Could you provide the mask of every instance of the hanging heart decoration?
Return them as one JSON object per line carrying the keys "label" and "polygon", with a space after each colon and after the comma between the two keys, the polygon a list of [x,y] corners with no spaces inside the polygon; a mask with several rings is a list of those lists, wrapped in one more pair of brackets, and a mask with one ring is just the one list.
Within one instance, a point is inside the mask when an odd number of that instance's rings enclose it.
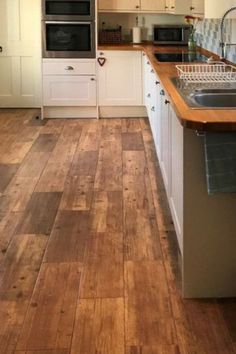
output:
{"label": "hanging heart decoration", "polygon": [[100,66],[103,67],[106,61],[106,58],[101,57],[100,56],[97,60]]}

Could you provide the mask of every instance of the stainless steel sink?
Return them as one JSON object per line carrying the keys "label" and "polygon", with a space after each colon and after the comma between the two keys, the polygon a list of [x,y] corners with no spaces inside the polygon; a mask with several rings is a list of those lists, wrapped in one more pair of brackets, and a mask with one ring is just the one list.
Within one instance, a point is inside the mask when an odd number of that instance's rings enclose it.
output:
{"label": "stainless steel sink", "polygon": [[177,78],[172,78],[172,82],[188,106],[193,109],[236,109],[236,83],[214,83],[214,87],[210,86],[212,84],[199,84],[189,83],[187,84],[181,80]]}
{"label": "stainless steel sink", "polygon": [[207,90],[208,92],[200,92],[202,93],[197,92],[190,94],[190,97],[192,101],[196,103],[196,105],[209,108],[209,107],[214,108],[236,108],[236,91],[234,92],[209,92],[211,90]]}

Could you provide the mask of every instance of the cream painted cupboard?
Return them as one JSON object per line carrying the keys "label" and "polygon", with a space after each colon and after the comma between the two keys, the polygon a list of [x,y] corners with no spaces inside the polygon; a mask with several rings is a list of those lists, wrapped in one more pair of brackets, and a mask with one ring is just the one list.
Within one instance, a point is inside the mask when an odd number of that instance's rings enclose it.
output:
{"label": "cream painted cupboard", "polygon": [[165,0],[98,0],[98,7],[99,11],[104,11],[125,12],[135,12],[139,11],[148,12],[164,12],[165,10]]}
{"label": "cream painted cupboard", "polygon": [[[202,13],[202,7],[204,7],[204,0],[166,0],[166,4],[165,9],[167,13],[175,14],[176,15],[181,14],[185,15],[189,14]],[[201,13],[200,11],[201,8]]]}
{"label": "cream painted cupboard", "polygon": [[[229,0],[221,1],[217,2],[217,6],[215,0],[205,0],[205,17],[208,18],[222,18],[222,17],[226,11],[232,7],[235,7],[236,5],[236,4],[235,0]],[[228,18],[236,18],[236,11],[233,11]]]}
{"label": "cream painted cupboard", "polygon": [[192,0],[191,6],[190,8],[191,12],[193,15],[197,14],[201,15],[204,14],[204,10],[205,0]]}
{"label": "cream painted cupboard", "polygon": [[0,55],[0,107],[40,107],[41,103],[41,46],[40,42],[41,34],[41,0],[20,0],[16,1],[4,0],[0,0],[0,44],[1,48]]}
{"label": "cream painted cupboard", "polygon": [[101,52],[98,52],[98,57],[105,61],[103,66],[98,65],[98,102],[99,106],[143,106],[142,73],[142,53],[138,51],[105,51]]}

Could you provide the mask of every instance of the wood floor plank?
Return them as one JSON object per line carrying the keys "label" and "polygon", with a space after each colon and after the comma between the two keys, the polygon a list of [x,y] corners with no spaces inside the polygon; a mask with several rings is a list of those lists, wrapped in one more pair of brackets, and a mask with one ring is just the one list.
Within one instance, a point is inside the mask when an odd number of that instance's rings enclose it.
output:
{"label": "wood floor plank", "polygon": [[144,150],[144,147],[142,133],[140,132],[128,132],[126,133],[122,133],[122,145],[123,151],[133,151],[131,150],[137,151]]}
{"label": "wood floor plank", "polygon": [[55,147],[59,137],[59,134],[39,134],[38,138],[35,140],[33,146],[32,144],[31,152],[52,152]]}
{"label": "wood floor plank", "polygon": [[102,127],[97,120],[89,120],[91,121],[86,124],[84,124],[82,132],[78,146],[79,151],[98,151],[101,141],[101,133]]}
{"label": "wood floor plank", "polygon": [[38,280],[32,298],[31,303],[26,316],[24,326],[20,335],[16,349],[25,351],[53,349],[70,349],[72,335],[80,281],[81,267],[80,263],[62,264],[47,264],[42,265]]}
{"label": "wood floor plank", "polygon": [[89,213],[81,211],[60,211],[57,216],[54,227],[51,234],[47,250],[45,255],[44,262],[83,262],[84,258],[86,244],[86,240],[90,237],[89,220]]}
{"label": "wood floor plank", "polygon": [[122,155],[121,136],[116,136],[115,140],[111,145],[110,141],[103,141],[100,147],[99,154],[97,171],[95,179],[95,189],[103,191],[117,191],[122,190]]}
{"label": "wood floor plank", "polygon": [[140,120],[135,118],[134,119],[130,118],[131,119],[122,119],[122,133],[134,133],[141,132]]}
{"label": "wood floor plank", "polygon": [[16,173],[19,167],[19,164],[0,164],[0,194],[3,193],[6,188]]}
{"label": "wood floor plank", "polygon": [[41,134],[56,134],[56,135],[61,133],[64,127],[67,122],[67,120],[65,119],[49,119],[48,121],[47,119],[46,125],[40,130]]}
{"label": "wood floor plank", "polygon": [[171,306],[169,298],[167,282],[166,283],[164,268],[162,262],[153,261],[137,262],[127,261],[129,262],[125,262],[126,302],[125,311],[126,309],[126,339],[127,345],[132,346],[173,345],[177,344],[177,340],[173,318],[172,317]]}
{"label": "wood floor plank", "polygon": [[91,209],[93,199],[94,191],[94,176],[87,176],[79,175],[81,176],[73,175],[72,176],[68,175],[66,180],[62,197],[60,206],[60,210],[87,211]]}
{"label": "wood floor plank", "polygon": [[70,354],[70,350],[66,349],[54,349],[50,350],[41,350],[19,351],[15,351],[14,354]]}
{"label": "wood floor plank", "polygon": [[0,262],[1,264],[5,256],[9,245],[13,237],[18,224],[22,216],[22,213],[14,213],[8,212],[10,213],[5,213],[1,215],[0,216],[1,217],[0,224]]}
{"label": "wood floor plank", "polygon": [[50,233],[58,210],[61,197],[61,193],[55,192],[50,193],[33,193],[31,198],[24,213],[21,221],[17,229],[17,234],[42,234],[49,235]]}
{"label": "wood floor plank", "polygon": [[47,243],[47,237],[44,235],[16,235],[10,245],[0,268],[1,269],[0,280],[0,301],[21,301],[30,300],[37,277]]}
{"label": "wood floor plank", "polygon": [[[126,350],[126,354],[181,354],[181,353],[178,346],[176,345],[159,345],[157,346],[139,346],[141,347],[135,346],[127,347]],[[192,351],[191,354],[193,354]]]}
{"label": "wood floor plank", "polygon": [[81,151],[78,149],[75,154],[72,163],[69,173],[70,175],[85,176],[95,176],[96,171],[97,167],[98,155],[98,151]]}
{"label": "wood floor plank", "polygon": [[94,194],[93,205],[91,213],[91,229],[94,233],[119,232],[117,233],[123,232],[123,197],[121,191],[113,191],[109,192],[95,192]]}
{"label": "wood floor plank", "polygon": [[24,178],[22,177],[32,178],[37,177],[35,178],[39,179],[47,163],[50,156],[51,155],[47,152],[32,152],[32,149],[31,149],[21,164],[20,168],[17,172],[17,177],[19,177]]}
{"label": "wood floor plank", "polygon": [[23,177],[16,175],[8,186],[4,192],[0,197],[0,211],[5,212],[9,211],[10,212],[24,212],[33,192],[38,181],[38,177]]}
{"label": "wood floor plank", "polygon": [[117,298],[115,299],[83,299],[79,300],[76,316],[74,334],[72,342],[71,354],[99,354],[97,353],[106,354],[124,354],[124,302],[123,298]]}
{"label": "wood floor plank", "polygon": [[80,298],[110,298],[121,297],[124,295],[123,256],[123,234],[106,233],[108,234],[95,234],[88,242],[83,272],[81,285]]}

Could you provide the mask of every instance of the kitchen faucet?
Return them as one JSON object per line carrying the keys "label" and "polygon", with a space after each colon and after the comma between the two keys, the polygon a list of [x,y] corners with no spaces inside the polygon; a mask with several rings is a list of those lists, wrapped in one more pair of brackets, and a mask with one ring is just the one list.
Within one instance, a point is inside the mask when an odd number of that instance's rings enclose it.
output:
{"label": "kitchen faucet", "polygon": [[231,46],[236,45],[236,43],[225,43],[224,40],[224,28],[225,20],[229,13],[230,13],[235,10],[236,10],[236,6],[233,7],[226,11],[222,18],[220,26],[221,36],[221,40],[220,44],[221,48],[221,59],[226,59],[226,50],[227,46]]}

